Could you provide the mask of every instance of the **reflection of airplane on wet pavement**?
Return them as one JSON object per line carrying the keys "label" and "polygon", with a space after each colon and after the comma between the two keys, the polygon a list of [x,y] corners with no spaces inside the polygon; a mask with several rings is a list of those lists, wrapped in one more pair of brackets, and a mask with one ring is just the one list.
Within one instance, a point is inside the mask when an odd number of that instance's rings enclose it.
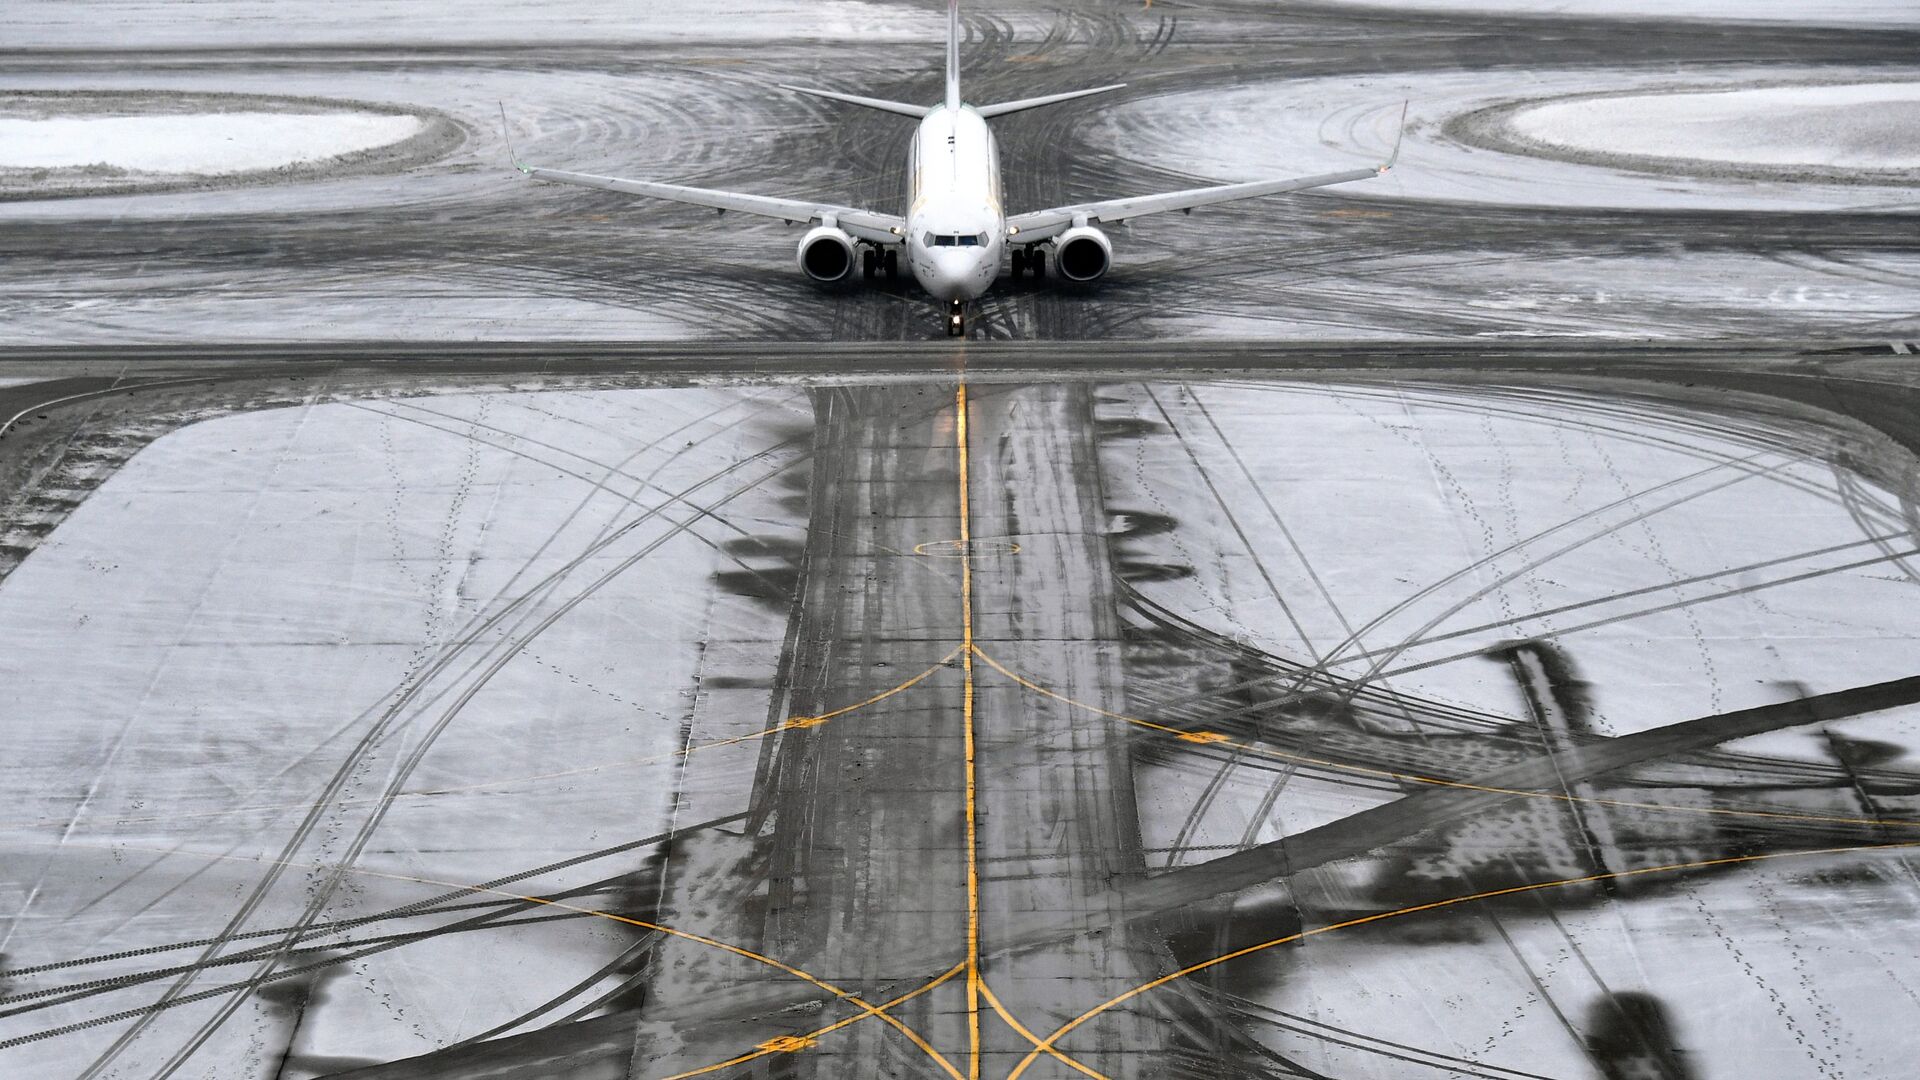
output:
{"label": "reflection of airplane on wet pavement", "polygon": [[985,294],[999,274],[1003,253],[1010,253],[1012,276],[1045,275],[1049,250],[1060,275],[1079,284],[1102,278],[1112,265],[1112,243],[1096,223],[1114,224],[1138,217],[1371,178],[1387,171],[1394,163],[1311,176],[1238,183],[1078,204],[1009,215],[1003,205],[997,145],[986,121],[1003,115],[1118,89],[1115,85],[982,106],[965,104],[959,90],[959,0],[950,0],[944,103],[924,106],[795,87],[786,89],[920,119],[909,153],[906,217],[838,205],[572,172],[514,164],[530,177],[812,224],[798,246],[798,266],[815,281],[834,282],[851,277],[857,260],[866,278],[897,275],[903,246],[910,273],[929,294],[947,304],[946,323],[950,336],[965,333],[965,302]]}

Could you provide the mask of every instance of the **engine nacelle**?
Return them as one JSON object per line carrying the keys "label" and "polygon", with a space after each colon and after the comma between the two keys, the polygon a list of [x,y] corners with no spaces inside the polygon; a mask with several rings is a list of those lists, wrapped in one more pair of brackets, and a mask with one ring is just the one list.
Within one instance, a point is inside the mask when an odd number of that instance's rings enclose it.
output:
{"label": "engine nacelle", "polygon": [[845,279],[853,272],[856,262],[856,248],[851,236],[835,226],[822,225],[811,230],[801,239],[797,252],[798,266],[812,279],[823,282],[836,282]]}
{"label": "engine nacelle", "polygon": [[1112,266],[1112,247],[1109,239],[1100,229],[1082,225],[1067,230],[1055,240],[1055,261],[1058,272],[1073,282],[1091,282],[1104,276]]}

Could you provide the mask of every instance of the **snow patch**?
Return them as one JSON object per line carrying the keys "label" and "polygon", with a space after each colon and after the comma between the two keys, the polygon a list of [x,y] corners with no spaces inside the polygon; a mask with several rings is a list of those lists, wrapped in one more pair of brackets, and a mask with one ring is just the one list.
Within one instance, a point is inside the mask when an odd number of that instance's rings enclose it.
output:
{"label": "snow patch", "polygon": [[1547,147],[1617,157],[1643,157],[1739,164],[1847,170],[1904,170],[1920,168],[1920,82],[1884,82],[1846,85],[1768,87],[1697,92],[1594,96],[1539,104],[1511,114],[1507,121],[1512,134]]}
{"label": "snow patch", "polygon": [[[1676,86],[1670,72],[1591,69],[1511,72],[1425,72],[1374,78],[1337,77],[1275,81],[1225,89],[1195,90],[1127,101],[1102,110],[1088,127],[1088,141],[1125,147],[1130,157],[1200,183],[1269,177],[1281,161],[1290,175],[1349,169],[1383,161],[1393,149],[1403,101],[1412,102],[1399,166],[1384,177],[1304,195],[1298,199],[1432,200],[1513,205],[1908,213],[1918,204],[1904,172],[1866,173],[1729,163],[1687,170],[1649,177],[1657,159],[1549,152],[1509,132],[1507,119],[1518,112],[1584,97],[1673,97],[1779,89],[1816,90],[1816,81],[1864,88],[1886,84],[1869,69],[1826,69],[1743,66],[1689,76],[1686,85]],[[1837,99],[1809,99],[1810,103],[1865,112],[1885,106],[1842,106]],[[1730,151],[1751,133],[1744,126],[1724,136]],[[1905,148],[1888,148],[1888,154],[1914,156],[1910,133]],[[1746,151],[1756,156],[1781,152],[1764,144]],[[1863,126],[1891,122],[1861,119]]]}
{"label": "snow patch", "polygon": [[126,172],[203,176],[263,170],[319,161],[395,143],[421,133],[426,123],[416,116],[352,112],[314,113],[236,112],[175,115],[0,117],[0,168],[55,169],[89,167]]}
{"label": "snow patch", "polygon": [[1560,0],[1330,0],[1334,6],[1425,12],[1447,12],[1544,17],[1699,20],[1735,23],[1772,23],[1814,26],[1910,26],[1920,23],[1920,8],[1907,0],[1837,0],[1812,6],[1799,0],[1616,0],[1571,4]]}

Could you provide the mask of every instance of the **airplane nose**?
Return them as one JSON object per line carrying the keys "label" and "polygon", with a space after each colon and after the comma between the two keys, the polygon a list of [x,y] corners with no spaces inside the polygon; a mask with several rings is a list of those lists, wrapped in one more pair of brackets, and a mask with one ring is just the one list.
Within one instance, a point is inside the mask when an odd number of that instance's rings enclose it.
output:
{"label": "airplane nose", "polygon": [[928,291],[941,300],[970,299],[983,295],[992,279],[992,268],[989,264],[989,249],[982,248],[938,251],[934,253],[935,281],[928,283]]}

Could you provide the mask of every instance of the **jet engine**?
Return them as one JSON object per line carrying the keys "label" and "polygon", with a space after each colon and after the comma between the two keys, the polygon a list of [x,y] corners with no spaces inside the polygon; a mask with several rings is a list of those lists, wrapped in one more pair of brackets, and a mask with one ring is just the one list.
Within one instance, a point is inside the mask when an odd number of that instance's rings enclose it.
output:
{"label": "jet engine", "polygon": [[1100,229],[1082,225],[1066,230],[1055,242],[1055,263],[1059,273],[1073,282],[1090,282],[1105,276],[1112,264],[1112,247],[1109,239]]}
{"label": "jet engine", "polygon": [[851,236],[837,227],[822,225],[811,230],[800,240],[797,253],[798,266],[811,278],[823,282],[836,282],[844,279],[852,273],[856,263],[854,242]]}

